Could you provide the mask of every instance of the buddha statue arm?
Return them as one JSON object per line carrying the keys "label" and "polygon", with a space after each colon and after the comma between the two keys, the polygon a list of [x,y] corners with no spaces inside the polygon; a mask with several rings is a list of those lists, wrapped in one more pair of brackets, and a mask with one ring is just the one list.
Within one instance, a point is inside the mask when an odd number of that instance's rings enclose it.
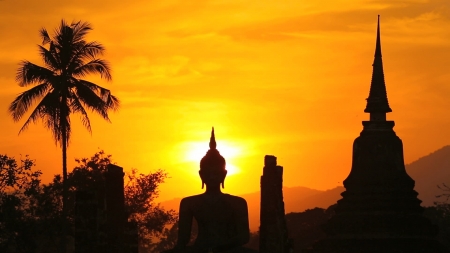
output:
{"label": "buddha statue arm", "polygon": [[180,249],[184,249],[189,242],[191,234],[191,228],[192,224],[193,216],[192,210],[191,210],[189,201],[186,198],[181,200],[179,212],[178,233],[178,239],[177,244],[175,248]]}

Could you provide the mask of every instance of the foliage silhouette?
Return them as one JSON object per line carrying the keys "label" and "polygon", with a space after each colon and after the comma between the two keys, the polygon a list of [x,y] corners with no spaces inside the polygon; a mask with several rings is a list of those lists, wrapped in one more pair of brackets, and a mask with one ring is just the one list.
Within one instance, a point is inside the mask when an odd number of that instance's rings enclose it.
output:
{"label": "foliage silhouette", "polygon": [[450,249],[450,188],[447,184],[443,183],[444,184],[436,186],[443,192],[435,197],[442,201],[435,201],[434,206],[430,206],[425,208],[424,215],[439,227],[439,233],[437,239],[445,246]]}
{"label": "foliage silhouette", "polygon": [[[50,37],[46,29],[42,27],[40,34],[43,44],[38,46],[40,55],[44,63],[43,67],[25,60],[21,62],[15,79],[21,87],[33,86],[32,88],[18,95],[9,106],[9,111],[14,121],[19,121],[33,104],[38,103],[18,133],[27,129],[30,123],[35,122],[41,119],[46,127],[52,132],[55,142],[60,144],[62,148],[63,172],[63,183],[67,178],[67,158],[66,153],[71,134],[70,113],[80,113],[82,122],[89,132],[92,131],[86,108],[102,116],[105,120],[109,121],[108,111],[119,109],[119,100],[111,94],[109,90],[83,79],[87,74],[99,74],[102,79],[111,80],[110,68],[107,62],[96,57],[103,54],[104,48],[99,42],[86,42],[85,37],[92,28],[90,24],[80,21],[69,24],[62,20],[53,37]],[[63,187],[63,217],[66,217],[66,205],[67,187]]]}
{"label": "foliage silhouette", "polygon": [[438,202],[434,206],[430,206],[425,208],[424,215],[439,227],[439,233],[436,238],[444,245],[448,248],[450,248],[450,203]]}
{"label": "foliage silhouette", "polygon": [[27,156],[23,159],[20,160],[20,164],[19,166],[15,158],[4,155],[0,155],[0,196],[4,196],[6,194],[10,194],[20,190],[27,194],[31,194],[32,192],[36,191],[36,187],[38,187],[40,182],[39,176],[43,173],[39,170],[33,170],[34,164],[36,163]]}
{"label": "foliage silhouette", "polygon": [[26,156],[25,159],[21,159],[19,165],[15,158],[4,155],[0,155],[0,252],[8,252],[12,250],[15,252],[32,252],[36,247],[32,239],[33,234],[35,234],[37,226],[36,220],[32,215],[35,209],[36,204],[33,197],[38,193],[39,189],[41,171],[34,169],[35,162]]}
{"label": "foliage silhouette", "polygon": [[[442,186],[438,185],[437,187],[441,190],[443,191],[443,193],[436,196],[438,198],[447,198],[444,200],[448,202],[450,199],[450,186],[446,185],[448,184],[443,183]],[[441,201],[440,203],[442,203]]]}
{"label": "foliage silhouette", "polygon": [[286,215],[286,220],[289,233],[289,237],[293,239],[294,248],[294,252],[298,252],[304,249],[311,248],[313,244],[321,239],[325,238],[325,234],[322,230],[322,225],[330,218],[334,215],[334,209],[336,205],[332,205],[326,209],[319,208],[309,209],[303,212],[295,213],[290,213]]}
{"label": "foliage silhouette", "polygon": [[[62,200],[63,183],[61,175],[55,175],[52,182],[48,184],[40,184],[41,172],[33,169],[35,162],[27,157],[19,165],[14,158],[5,155],[0,157],[0,181],[2,186],[0,190],[0,252],[54,252],[58,250],[62,228],[61,223],[63,219],[62,210]],[[129,221],[133,221],[138,224],[140,239],[140,247],[147,249],[153,247],[151,239],[163,234],[163,229],[175,221],[175,214],[173,210],[167,211],[154,202],[159,193],[158,188],[168,175],[162,170],[158,170],[152,173],[140,174],[134,168],[125,178],[126,184],[124,188],[125,198],[125,206]],[[75,214],[75,195],[77,191],[96,191],[101,193],[105,184],[104,173],[108,164],[112,163],[112,157],[100,151],[89,158],[77,159],[77,166],[68,175],[67,183],[69,187],[67,206],[69,234],[73,233]]]}
{"label": "foliage silhouette", "polygon": [[[167,251],[173,249],[176,245],[178,237],[178,222],[176,222],[169,228],[165,228],[163,232],[160,237],[160,241],[156,243],[153,244],[151,250],[150,248],[150,252],[160,252]],[[197,223],[194,218],[192,225],[191,236],[188,245],[193,245],[197,236],[198,232],[198,227]]]}
{"label": "foliage silhouette", "polygon": [[[160,169],[148,174],[140,174],[136,169],[132,169],[125,177],[124,196],[125,194],[125,210],[129,221],[137,223],[139,231],[139,245],[142,249],[150,247],[152,238],[161,234],[165,226],[175,221],[175,214],[173,210],[165,211],[159,204],[154,203],[159,194],[158,186],[167,178],[167,173]],[[72,225],[75,213],[75,195],[76,191],[97,192],[99,197],[103,196],[105,183],[104,174],[108,165],[112,163],[112,156],[104,154],[104,151],[99,151],[89,158],[76,159],[77,165],[68,176],[67,183],[69,187],[68,205],[69,219]],[[57,175],[54,180],[49,186],[51,187],[53,192],[52,196],[61,196],[62,184],[61,177]]]}

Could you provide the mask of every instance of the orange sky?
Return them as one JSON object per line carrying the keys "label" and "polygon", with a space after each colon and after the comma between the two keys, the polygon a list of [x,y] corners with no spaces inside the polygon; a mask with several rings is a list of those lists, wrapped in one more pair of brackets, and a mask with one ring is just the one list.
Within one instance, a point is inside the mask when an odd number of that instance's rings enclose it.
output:
{"label": "orange sky", "polygon": [[22,89],[13,81],[19,61],[26,59],[41,65],[36,44],[40,44],[39,29],[44,26],[50,31],[57,27],[61,19],[89,21],[94,28],[87,39],[101,42],[107,48],[105,58],[111,62],[114,81],[107,83],[95,77],[87,78],[110,89],[123,102],[120,111],[111,115],[112,125],[92,114],[92,137],[81,125],[78,114],[72,117],[73,132],[68,154],[70,169],[75,165],[74,158],[89,157],[101,148],[112,155],[117,164],[128,170],[134,167],[145,173],[162,167],[171,177],[161,187],[160,201],[199,193],[202,186],[197,174],[199,160],[207,151],[211,126],[215,126],[218,147],[230,166],[230,174],[225,183],[225,191],[232,194],[240,194],[259,190],[259,180],[265,154],[277,155],[279,164],[284,166],[284,185],[328,189],[341,184],[350,171],[352,143],[362,129],[361,121],[369,118],[363,112],[369,89],[375,42],[377,13],[381,15],[381,40],[388,97],[393,112],[387,118],[396,121],[395,130],[404,143],[405,162],[410,162],[450,143],[450,3],[446,0],[382,0],[284,1],[258,0],[135,1],[131,4],[119,1],[0,0],[0,152],[17,157],[28,153],[44,173],[45,182],[61,170],[61,151],[54,143],[50,132],[41,124],[34,125],[19,136],[18,131],[24,122],[14,123],[7,112],[8,105]]}

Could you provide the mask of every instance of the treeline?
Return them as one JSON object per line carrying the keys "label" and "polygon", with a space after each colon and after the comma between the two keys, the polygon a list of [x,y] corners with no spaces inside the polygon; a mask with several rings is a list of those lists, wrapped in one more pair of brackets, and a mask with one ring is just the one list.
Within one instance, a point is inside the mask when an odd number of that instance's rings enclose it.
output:
{"label": "treeline", "polygon": [[[52,181],[47,184],[41,184],[41,178],[42,172],[35,169],[35,161],[28,157],[19,160],[5,155],[0,155],[0,252],[34,253],[41,252],[58,252],[63,231],[62,196],[63,184],[61,175],[55,175]],[[167,175],[162,169],[146,174],[140,174],[135,168],[125,175],[125,210],[129,221],[137,223],[139,233],[139,245],[141,250],[149,252],[155,251],[159,241],[154,239],[160,236],[164,229],[175,221],[176,215],[173,210],[167,211],[154,202],[159,193],[158,186],[163,183]],[[69,190],[68,199],[68,232],[69,244],[73,245],[75,213],[75,195],[77,191],[96,192],[101,190],[105,180],[104,175],[107,165],[112,163],[112,157],[101,151],[89,158],[77,159],[77,165],[68,175],[67,181]]]}

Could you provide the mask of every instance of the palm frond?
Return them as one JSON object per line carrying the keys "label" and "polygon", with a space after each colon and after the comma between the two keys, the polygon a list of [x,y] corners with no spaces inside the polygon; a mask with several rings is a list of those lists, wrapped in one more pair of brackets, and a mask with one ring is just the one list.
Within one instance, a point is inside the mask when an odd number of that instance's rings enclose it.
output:
{"label": "palm frond", "polygon": [[75,54],[76,50],[74,39],[73,40],[74,35],[74,31],[72,27],[66,24],[65,20],[62,20],[59,28],[55,32],[53,43],[55,48],[55,52],[59,55],[55,58],[59,58],[60,62],[60,66],[61,70],[67,69],[68,64]]}
{"label": "palm frond", "polygon": [[92,42],[86,43],[84,41],[82,42],[77,43],[76,48],[76,52],[73,56],[70,62],[68,67],[68,71],[69,73],[73,73],[73,71],[81,66],[83,66],[85,61],[88,60],[94,60],[97,55],[101,55],[103,54],[104,48],[100,43],[96,42]]}
{"label": "palm frond", "polygon": [[57,107],[56,104],[48,103],[43,107],[43,111],[42,116],[41,118],[45,127],[51,131],[56,145],[59,141],[61,144],[62,140],[62,131],[63,131],[60,118],[61,118],[61,112],[60,108]]}
{"label": "palm frond", "polygon": [[78,84],[77,83],[75,91],[76,90],[75,94],[80,101],[82,102],[84,106],[97,113],[110,123],[110,120],[107,112],[108,108],[107,104],[106,103],[102,98],[98,96],[96,92],[87,87],[83,85]]}
{"label": "palm frond", "polygon": [[116,97],[113,95],[109,94],[109,95],[106,100],[106,105],[107,103],[108,108],[113,110],[116,111],[119,109],[120,105],[120,100]]}
{"label": "palm frond", "polygon": [[[52,113],[49,115],[45,115],[54,108],[58,108],[53,104],[56,102],[60,102],[56,99],[59,97],[55,96],[55,92],[49,92],[41,101],[36,107],[31,114],[20,130],[19,134],[28,128],[29,124],[34,123],[36,123],[38,119],[46,119],[47,121],[46,127],[50,126],[49,125],[48,123],[49,119],[48,118],[49,116],[53,118],[52,120],[53,122],[57,122],[57,113]],[[58,127],[56,126],[52,124],[53,127]]]}
{"label": "palm frond", "polygon": [[59,93],[53,90],[51,97],[47,101],[44,107],[44,111],[42,119],[45,127],[51,131],[55,141],[55,144],[59,142],[62,147],[62,140],[63,132],[65,133],[67,142],[68,143],[71,134],[70,117],[71,110],[67,103],[67,99],[63,102]]}
{"label": "palm frond", "polygon": [[40,33],[40,35],[42,39],[42,45],[45,45],[51,41],[50,36],[48,34],[47,30],[45,28],[41,28]]}
{"label": "palm frond", "polygon": [[62,19],[59,26],[58,27],[54,29],[53,34],[52,41],[55,45],[55,46],[59,47],[63,44],[59,44],[59,39],[61,35],[62,32],[67,25],[67,24],[64,19]]}
{"label": "palm frond", "polygon": [[111,71],[109,65],[110,64],[105,61],[100,59],[94,59],[81,66],[77,68],[73,71],[73,75],[77,77],[83,77],[89,74],[100,74],[101,77],[106,79],[107,80],[112,80],[112,77],[110,71]]}
{"label": "palm frond", "polygon": [[86,43],[83,48],[83,51],[82,51],[84,55],[88,55],[93,58],[94,58],[99,55],[102,55],[105,49],[102,44],[99,43],[95,41],[87,43]]}
{"label": "palm frond", "polygon": [[120,106],[120,101],[116,97],[111,94],[110,90],[88,81],[80,79],[79,81],[78,79],[78,83],[87,87],[93,91],[104,101],[108,108],[108,109],[117,110]]}
{"label": "palm frond", "polygon": [[62,69],[61,54],[60,56],[59,51],[55,45],[54,41],[52,41],[50,42],[49,51],[57,63],[59,73]]}
{"label": "palm frond", "polygon": [[92,28],[90,24],[86,22],[83,22],[79,21],[77,22],[73,22],[71,25],[72,30],[73,28],[73,41],[76,42],[77,42],[83,39],[90,30],[92,30]]}
{"label": "palm frond", "polygon": [[[53,71],[57,71],[61,68],[60,67],[59,63],[55,57],[55,53],[53,53],[49,50],[42,46],[38,45],[39,49],[39,54],[40,52],[41,57],[46,65],[48,67]],[[53,50],[54,52],[54,48],[51,47]]]}
{"label": "palm frond", "polygon": [[38,99],[46,95],[51,86],[50,85],[49,83],[42,83],[22,93],[14,99],[14,101],[10,104],[9,109],[8,109],[12,116],[14,121],[19,121],[33,103]]}
{"label": "palm frond", "polygon": [[83,126],[85,126],[88,131],[92,134],[92,129],[91,127],[89,118],[82,104],[81,104],[79,99],[75,96],[72,99],[71,105],[70,106],[73,110],[73,112],[77,112],[81,113],[81,119]]}
{"label": "palm frond", "polygon": [[95,42],[88,42],[83,44],[82,45],[80,41],[79,49],[76,56],[81,59],[85,61],[94,59],[98,56],[102,55],[105,49],[102,44],[99,43],[94,41]]}
{"label": "palm frond", "polygon": [[22,61],[18,70],[17,69],[16,77],[16,81],[20,84],[18,85],[22,87],[35,83],[42,83],[46,82],[51,83],[54,76],[54,72],[51,70],[44,67],[39,66],[28,61]]}
{"label": "palm frond", "polygon": [[[61,103],[60,98],[58,92],[52,91],[46,95],[36,107],[31,114],[27,120],[19,131],[19,134],[27,129],[31,123],[36,123],[40,118],[43,122],[45,127],[51,131],[54,138],[55,143],[59,142],[62,146],[62,132],[65,131],[66,133],[67,141],[69,141],[71,133],[70,120],[69,114],[70,116],[71,111],[67,104]],[[65,124],[65,129],[62,129],[62,124]]]}

